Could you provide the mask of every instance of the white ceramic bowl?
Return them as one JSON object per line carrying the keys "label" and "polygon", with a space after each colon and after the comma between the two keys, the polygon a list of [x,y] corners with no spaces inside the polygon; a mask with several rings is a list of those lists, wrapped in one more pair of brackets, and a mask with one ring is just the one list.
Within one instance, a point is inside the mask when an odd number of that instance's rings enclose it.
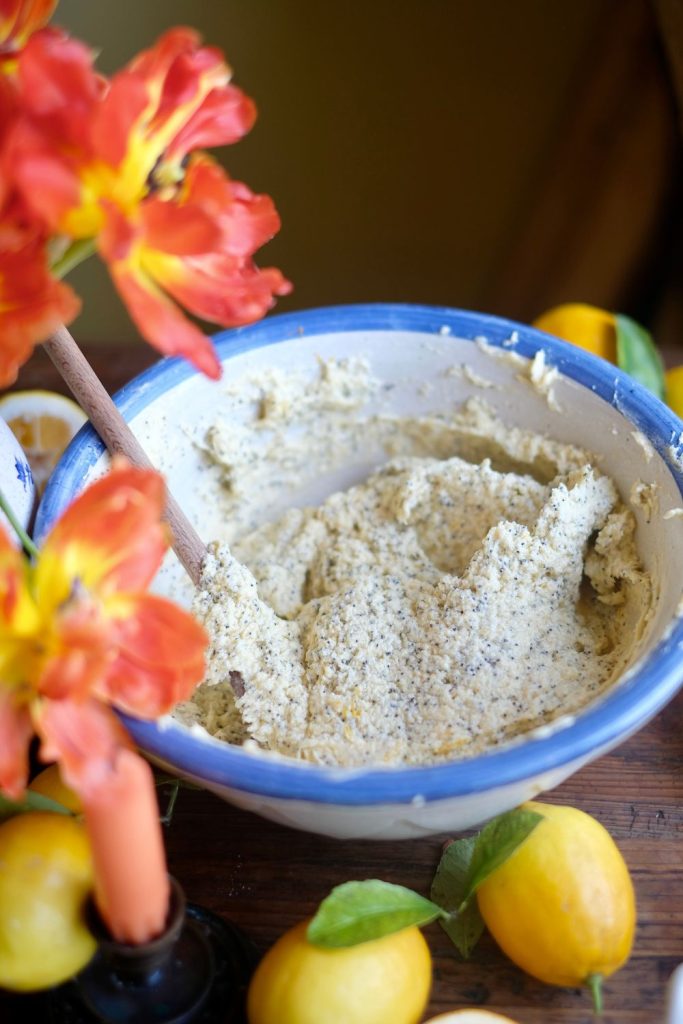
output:
{"label": "white ceramic bowl", "polygon": [[[392,411],[407,414],[452,410],[454,401],[482,393],[475,380],[443,372],[460,363],[497,385],[482,395],[503,420],[600,453],[602,466],[626,497],[636,479],[659,487],[659,512],[648,521],[638,508],[638,543],[643,560],[659,581],[657,604],[638,662],[610,692],[575,718],[564,718],[516,745],[468,760],[429,767],[332,769],[257,754],[210,739],[169,720],[154,724],[125,719],[136,740],[156,761],[242,807],[293,827],[340,837],[408,837],[469,828],[550,788],[639,729],[674,695],[683,678],[683,625],[678,618],[683,572],[683,518],[663,514],[682,505],[682,423],[650,393],[609,364],[524,325],[482,315],[447,309],[399,305],[375,305],[331,308],[277,316],[255,325],[219,335],[215,341],[224,365],[224,382],[211,383],[177,360],[163,361],[123,388],[116,402],[206,541],[215,533],[199,455],[186,434],[210,423],[228,381],[269,366],[315,374],[317,357],[365,356],[375,375],[392,386],[383,393]],[[106,464],[101,441],[89,426],[76,437],[54,474],[39,511],[37,534],[44,533],[66,503]],[[500,358],[500,351],[532,358],[541,348],[548,364],[561,372],[552,389],[561,411],[552,408],[542,390],[533,388],[512,359]],[[290,496],[292,504],[322,500],[331,490],[349,486],[374,467],[361,454],[354,463]],[[161,588],[177,597],[177,578],[172,567],[160,580]]]}

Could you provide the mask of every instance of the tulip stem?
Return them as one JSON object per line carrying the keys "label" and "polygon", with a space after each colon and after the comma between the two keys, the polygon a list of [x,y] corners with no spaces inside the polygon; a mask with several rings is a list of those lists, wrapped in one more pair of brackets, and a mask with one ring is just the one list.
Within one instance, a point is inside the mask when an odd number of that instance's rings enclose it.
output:
{"label": "tulip stem", "polygon": [[0,489],[0,509],[4,514],[15,532],[28,556],[33,559],[37,558],[38,554],[38,549],[18,519],[2,491]]}
{"label": "tulip stem", "polygon": [[176,803],[180,787],[180,781],[177,779],[172,779],[170,785],[171,785],[171,789],[165,811],[160,820],[163,825],[168,827],[171,824]]}
{"label": "tulip stem", "polygon": [[94,238],[78,240],[69,245],[66,249],[54,262],[51,267],[52,274],[56,277],[60,279],[64,277],[73,269],[82,262],[91,256],[95,251],[96,247]]}
{"label": "tulip stem", "polygon": [[[60,326],[44,344],[45,350],[94,426],[111,454],[123,454],[133,465],[144,468],[152,468],[152,464],[138,440],[105,389],[73,338],[65,327]],[[166,517],[173,535],[173,547],[181,563],[195,585],[199,585],[201,570],[206,554],[206,548],[188,519],[171,495],[167,493]]]}

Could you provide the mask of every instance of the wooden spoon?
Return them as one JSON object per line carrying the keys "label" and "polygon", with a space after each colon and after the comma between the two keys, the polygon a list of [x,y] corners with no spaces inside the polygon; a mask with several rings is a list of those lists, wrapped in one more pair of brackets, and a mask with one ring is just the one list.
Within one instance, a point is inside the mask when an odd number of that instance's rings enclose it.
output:
{"label": "wooden spoon", "polygon": [[[88,416],[111,454],[124,454],[133,465],[142,468],[154,468],[147,455],[67,329],[60,326],[44,344],[44,348],[76,399]],[[173,535],[173,549],[195,586],[199,584],[201,568],[207,552],[205,545],[172,495],[167,493],[166,517]]]}

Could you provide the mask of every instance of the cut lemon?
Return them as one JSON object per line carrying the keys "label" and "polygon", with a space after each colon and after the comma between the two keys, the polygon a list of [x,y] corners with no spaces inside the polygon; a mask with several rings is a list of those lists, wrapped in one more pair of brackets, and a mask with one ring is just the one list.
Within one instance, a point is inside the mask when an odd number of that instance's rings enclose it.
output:
{"label": "cut lemon", "polygon": [[478,1009],[463,1009],[445,1013],[429,1019],[425,1024],[517,1024],[511,1018],[489,1011]]}
{"label": "cut lemon", "polygon": [[49,477],[63,452],[82,425],[87,421],[87,417],[81,408],[72,400],[57,393],[41,390],[11,392],[0,398],[0,415],[7,423],[22,447],[30,464],[38,494],[42,492]]}

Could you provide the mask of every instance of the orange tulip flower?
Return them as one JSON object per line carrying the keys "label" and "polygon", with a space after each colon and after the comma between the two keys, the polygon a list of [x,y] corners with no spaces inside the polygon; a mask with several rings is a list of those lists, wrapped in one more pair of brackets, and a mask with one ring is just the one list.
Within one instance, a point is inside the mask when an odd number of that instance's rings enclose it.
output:
{"label": "orange tulip flower", "polygon": [[232,73],[217,50],[200,46],[198,36],[188,28],[171,29],[109,82],[95,74],[89,49],[55,30],[44,30],[30,38],[19,59],[18,86],[22,115],[9,134],[6,163],[28,206],[50,232],[71,240],[94,239],[124,302],[144,337],[166,354],[183,354],[212,378],[220,375],[220,366],[209,340],[181,313],[180,304],[201,317],[223,326],[237,326],[261,317],[291,287],[278,270],[256,268],[252,253],[277,232],[280,222],[272,201],[227,178],[219,166],[204,156],[190,156],[192,149],[235,142],[249,130],[256,116],[253,102],[229,82]]}
{"label": "orange tulip flower", "polygon": [[165,499],[163,482],[157,473],[119,464],[76,499],[52,530],[34,564],[29,564],[0,529],[0,786],[10,797],[20,796],[26,784],[28,743],[35,729],[42,741],[41,757],[59,761],[66,783],[85,796],[111,770],[118,750],[130,740],[109,705],[143,718],[156,718],[187,697],[203,676],[206,634],[193,617],[167,600],[146,592],[168,546],[167,530],[161,519]]}

